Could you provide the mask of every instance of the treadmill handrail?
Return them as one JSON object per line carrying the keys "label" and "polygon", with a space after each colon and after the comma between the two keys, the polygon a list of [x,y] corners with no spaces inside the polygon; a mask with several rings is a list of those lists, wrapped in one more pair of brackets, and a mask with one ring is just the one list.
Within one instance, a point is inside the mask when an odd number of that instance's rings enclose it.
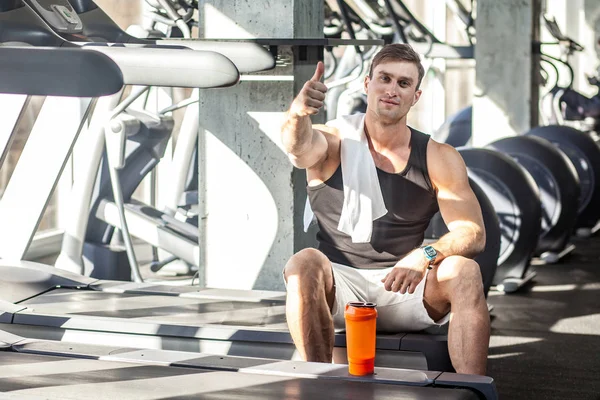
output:
{"label": "treadmill handrail", "polygon": [[208,40],[190,39],[161,39],[154,42],[158,45],[177,46],[183,46],[198,51],[213,51],[221,53],[230,59],[236,66],[241,73],[250,73],[273,69],[275,66],[275,59],[272,54],[259,44],[246,42],[232,42]]}
{"label": "treadmill handrail", "polygon": [[77,49],[33,47],[10,47],[0,46],[0,93],[49,96],[88,97],[99,97],[114,94],[121,90],[124,84],[124,77],[120,68],[111,58],[99,52],[83,52]]}
{"label": "treadmill handrail", "polygon": [[235,85],[239,80],[239,71],[231,60],[219,53],[210,51],[192,51],[158,48],[132,47],[101,46],[93,45],[83,45],[82,49],[102,53],[111,58],[122,71],[125,84],[134,85],[169,87],[208,88],[225,87]]}
{"label": "treadmill handrail", "polygon": [[275,65],[275,58],[266,48],[255,43],[245,42],[228,42],[200,39],[143,39],[134,37],[121,29],[106,13],[91,0],[70,0],[71,4],[77,12],[83,23],[83,34],[95,42],[111,42],[129,44],[151,44],[173,46],[184,46],[193,50],[205,50],[218,52],[229,58],[236,66],[241,73],[249,73],[273,69]]}

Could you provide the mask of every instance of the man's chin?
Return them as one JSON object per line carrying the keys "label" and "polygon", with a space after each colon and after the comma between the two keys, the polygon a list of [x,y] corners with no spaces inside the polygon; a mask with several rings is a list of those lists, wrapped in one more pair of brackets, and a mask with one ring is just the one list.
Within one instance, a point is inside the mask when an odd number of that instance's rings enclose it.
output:
{"label": "man's chin", "polygon": [[401,119],[400,114],[400,112],[396,109],[391,109],[381,108],[378,110],[378,114],[380,118],[390,119],[392,120],[397,119]]}

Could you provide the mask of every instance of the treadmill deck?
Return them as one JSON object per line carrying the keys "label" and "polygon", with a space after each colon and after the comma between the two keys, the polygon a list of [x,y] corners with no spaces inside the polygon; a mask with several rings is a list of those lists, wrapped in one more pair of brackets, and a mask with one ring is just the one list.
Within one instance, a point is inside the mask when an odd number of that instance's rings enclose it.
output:
{"label": "treadmill deck", "polygon": [[[27,339],[0,331],[0,393],[31,397],[77,399],[90,397],[111,399],[170,398],[241,399],[314,399],[318,398],[337,399],[359,398],[364,399],[395,399],[399,398],[422,399],[478,399],[477,393],[460,383],[465,376],[449,373],[378,368],[373,376],[358,377],[349,375],[345,365],[283,361],[267,359],[223,356],[170,351],[126,348]],[[476,387],[494,398],[491,378],[471,377],[469,387]]]}

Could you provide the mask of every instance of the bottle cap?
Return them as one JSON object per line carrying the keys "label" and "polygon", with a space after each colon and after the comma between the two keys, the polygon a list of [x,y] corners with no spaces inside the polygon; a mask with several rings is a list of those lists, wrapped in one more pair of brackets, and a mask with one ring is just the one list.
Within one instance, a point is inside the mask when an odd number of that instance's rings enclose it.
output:
{"label": "bottle cap", "polygon": [[351,307],[364,308],[374,308],[376,307],[376,303],[369,302],[353,301],[352,301],[347,303],[347,306]]}

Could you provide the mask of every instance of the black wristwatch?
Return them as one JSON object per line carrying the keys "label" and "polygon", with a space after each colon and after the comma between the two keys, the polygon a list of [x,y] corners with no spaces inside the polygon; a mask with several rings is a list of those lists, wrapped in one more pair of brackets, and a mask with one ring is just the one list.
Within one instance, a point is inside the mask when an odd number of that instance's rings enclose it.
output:
{"label": "black wristwatch", "polygon": [[431,265],[434,264],[437,256],[437,252],[432,246],[428,245],[421,248],[426,258],[428,259],[429,263],[428,269],[432,269]]}

